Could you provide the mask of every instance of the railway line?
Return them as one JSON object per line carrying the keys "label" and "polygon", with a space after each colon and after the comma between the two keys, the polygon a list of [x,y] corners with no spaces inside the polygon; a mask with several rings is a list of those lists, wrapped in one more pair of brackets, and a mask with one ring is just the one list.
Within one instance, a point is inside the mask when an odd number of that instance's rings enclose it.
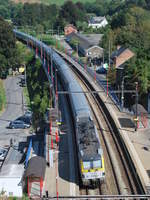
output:
{"label": "railway line", "polygon": [[[81,198],[94,198],[99,197],[96,195],[106,196],[110,195],[113,196],[114,194],[119,195],[123,195],[125,198],[132,194],[145,194],[145,192],[138,175],[136,169],[124,142],[117,127],[113,118],[105,103],[102,99],[100,94],[95,91],[99,91],[104,92],[97,83],[96,85],[94,81],[85,71],[80,65],[72,60],[64,54],[61,53],[61,55],[69,64],[78,77],[78,81],[80,81],[83,89],[85,91],[90,106],[93,113],[93,117],[98,130],[98,132],[103,150],[104,151],[105,167],[106,176],[105,180],[100,183],[96,189],[92,184],[89,188],[85,186],[80,188]],[[35,39],[27,35],[21,33],[17,33],[19,38],[24,42],[28,44],[30,39],[32,44],[32,48],[36,49],[36,54],[41,55],[41,59],[45,64],[45,54],[53,58],[52,50],[46,46]],[[69,70],[65,67],[63,69],[62,62],[66,66],[62,59],[60,59],[55,54],[54,60],[58,67],[60,67],[60,75],[65,73],[64,69]],[[46,66],[49,70],[49,57],[47,61],[47,66],[45,65],[45,72],[50,71],[46,69]],[[68,82],[69,84],[72,80],[72,75]],[[77,98],[76,97],[76,102],[79,102]],[[61,196],[63,197],[58,198],[70,198]],[[50,78],[49,73],[47,78]],[[80,198],[78,195],[76,198]],[[58,52],[60,56],[60,52]],[[75,99],[74,97],[71,98]]]}
{"label": "railway line", "polygon": [[90,82],[86,79],[81,71],[76,66],[75,61],[71,62],[65,54],[58,52],[64,58],[78,78],[84,91],[89,91],[85,93],[89,103],[89,104],[93,113],[94,118],[98,131],[104,154],[105,163],[106,179],[104,182],[99,184],[98,188],[94,189],[84,188],[80,188],[80,195],[100,195],[117,194],[121,195],[140,194],[144,194],[144,190],[138,176],[135,172],[133,163],[122,140],[116,126],[111,122],[113,121],[109,115],[107,110],[98,93],[91,92],[96,90],[95,89]]}

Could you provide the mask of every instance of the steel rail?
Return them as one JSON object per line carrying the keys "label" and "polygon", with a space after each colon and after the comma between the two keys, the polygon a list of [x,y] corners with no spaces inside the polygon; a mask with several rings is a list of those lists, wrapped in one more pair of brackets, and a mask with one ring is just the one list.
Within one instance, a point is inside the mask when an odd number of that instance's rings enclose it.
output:
{"label": "steel rail", "polygon": [[[94,94],[97,95],[98,101],[99,99],[99,103],[103,108],[104,112],[106,116],[109,120],[112,130],[116,133],[118,142],[119,142],[122,149],[124,153],[125,159],[128,164],[130,171],[133,177],[135,182],[136,182],[137,192],[137,193],[141,194],[145,194],[145,189],[141,182],[141,181],[137,173],[136,168],[134,164],[126,146],[120,134],[120,132],[117,127],[117,126],[114,121],[113,118],[110,113],[104,102],[103,102],[101,98],[98,94]],[[61,56],[68,62],[72,65],[73,65],[77,72],[82,78],[83,79],[86,81],[93,92],[94,88],[90,82],[88,82],[88,81],[82,72],[76,65],[75,61],[70,61],[70,58],[69,58],[65,55],[62,53],[58,51],[55,51]]]}

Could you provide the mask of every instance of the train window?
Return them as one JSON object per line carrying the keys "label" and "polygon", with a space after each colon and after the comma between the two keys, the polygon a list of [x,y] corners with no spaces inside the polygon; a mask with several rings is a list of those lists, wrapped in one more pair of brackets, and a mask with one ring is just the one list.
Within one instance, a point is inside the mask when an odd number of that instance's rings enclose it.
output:
{"label": "train window", "polygon": [[90,162],[83,162],[83,165],[84,169],[90,169]]}
{"label": "train window", "polygon": [[93,161],[93,168],[100,168],[102,164],[101,160],[96,160],[98,161]]}

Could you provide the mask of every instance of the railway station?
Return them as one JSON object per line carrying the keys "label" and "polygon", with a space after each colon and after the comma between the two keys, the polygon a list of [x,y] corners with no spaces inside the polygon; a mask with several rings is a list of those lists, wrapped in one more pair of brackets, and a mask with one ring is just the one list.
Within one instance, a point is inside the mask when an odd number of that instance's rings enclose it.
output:
{"label": "railway station", "polygon": [[[107,92],[99,83],[98,79],[90,69],[85,68],[68,56],[55,50],[50,50],[47,46],[36,40],[32,37],[14,30],[17,38],[25,43],[32,46],[31,48],[36,51],[36,56],[40,57],[45,71],[53,91],[52,92],[55,96],[55,109],[50,109],[48,115],[47,122],[47,126],[45,130],[43,146],[45,159],[34,155],[30,159],[28,156],[27,168],[24,177],[27,181],[27,186],[28,196],[34,193],[34,189],[39,191],[39,196],[47,198],[52,196],[56,198],[60,196],[77,198],[81,195],[93,195],[93,199],[98,195],[108,194],[110,195],[121,194],[127,197],[131,194],[140,194],[142,195],[150,193],[150,179],[149,175],[150,167],[146,160],[149,155],[149,146],[150,140],[148,135],[149,127],[138,127],[135,131],[133,116],[119,110]],[[56,67],[58,76],[65,89],[65,92],[69,94],[67,99],[63,94],[63,91],[58,91],[58,81],[56,75]],[[48,63],[50,59],[46,60],[46,57],[53,55],[53,62],[54,70],[50,69]],[[68,65],[74,69],[78,75],[75,79],[72,70]],[[60,121],[58,107],[61,111],[61,126],[59,127]],[[39,161],[41,165],[39,170],[37,166]],[[71,109],[67,108],[67,104],[71,105]],[[62,103],[57,102],[60,97]],[[81,82],[81,76],[85,83]],[[50,83],[55,82],[55,86]],[[65,129],[60,129],[65,126]],[[61,58],[62,56],[66,62]],[[77,83],[80,82],[81,86]]]}

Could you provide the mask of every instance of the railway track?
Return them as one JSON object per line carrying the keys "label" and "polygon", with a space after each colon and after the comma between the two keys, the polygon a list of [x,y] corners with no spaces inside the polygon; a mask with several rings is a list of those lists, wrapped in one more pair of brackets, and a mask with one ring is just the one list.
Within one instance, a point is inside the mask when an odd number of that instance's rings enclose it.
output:
{"label": "railway track", "polygon": [[74,64],[73,64],[67,59],[65,55],[59,52],[60,55],[67,61],[71,68],[78,78],[84,91],[89,91],[86,95],[90,106],[93,113],[94,118],[98,131],[101,143],[104,153],[105,168],[106,174],[106,178],[104,182],[99,184],[99,187],[95,189],[84,188],[80,188],[81,195],[100,195],[117,194],[121,195],[138,194],[145,194],[145,193],[139,178],[136,173],[134,165],[127,150],[125,145],[113,120],[110,114],[105,105],[102,101],[98,93],[92,93],[91,91],[95,91],[95,88],[87,80],[84,76],[80,71],[80,70],[76,68]]}

